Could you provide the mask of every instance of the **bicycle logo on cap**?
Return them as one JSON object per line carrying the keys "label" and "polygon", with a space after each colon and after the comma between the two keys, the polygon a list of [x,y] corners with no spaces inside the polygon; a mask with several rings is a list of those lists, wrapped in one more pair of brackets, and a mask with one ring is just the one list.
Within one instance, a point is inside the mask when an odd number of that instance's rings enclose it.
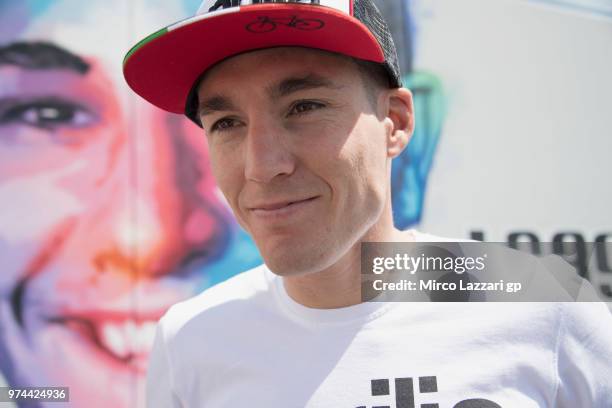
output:
{"label": "bicycle logo on cap", "polygon": [[295,16],[288,18],[272,18],[265,16],[258,17],[257,20],[250,23],[245,26],[246,30],[253,33],[265,33],[273,31],[277,28],[278,25],[283,25],[287,27],[294,28],[299,30],[310,31],[321,29],[325,25],[324,22],[318,19],[302,19]]}

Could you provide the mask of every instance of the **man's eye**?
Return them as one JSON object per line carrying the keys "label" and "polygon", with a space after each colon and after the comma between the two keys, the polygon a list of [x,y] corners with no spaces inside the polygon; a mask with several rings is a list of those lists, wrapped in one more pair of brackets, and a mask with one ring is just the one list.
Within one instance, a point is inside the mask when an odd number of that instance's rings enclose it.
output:
{"label": "man's eye", "polygon": [[302,101],[293,105],[293,106],[290,111],[290,115],[293,114],[300,114],[304,113],[324,107],[325,105],[321,103],[312,101]]}
{"label": "man's eye", "polygon": [[229,118],[225,118],[220,120],[219,120],[212,125],[211,130],[214,131],[224,131],[232,128],[236,126],[236,120],[234,119]]}
{"label": "man's eye", "polygon": [[72,128],[86,127],[94,122],[94,116],[86,109],[80,106],[62,101],[51,100],[49,101],[38,101],[18,103],[0,113],[0,124],[15,123],[20,123],[43,129],[54,129],[63,127]]}

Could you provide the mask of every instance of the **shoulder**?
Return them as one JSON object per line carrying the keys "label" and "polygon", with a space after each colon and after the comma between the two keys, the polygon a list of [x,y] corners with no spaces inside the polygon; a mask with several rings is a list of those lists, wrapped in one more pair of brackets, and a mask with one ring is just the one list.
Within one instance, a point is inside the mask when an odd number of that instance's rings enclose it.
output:
{"label": "shoulder", "polygon": [[195,327],[220,325],[237,317],[249,310],[259,307],[264,307],[269,297],[269,284],[265,264],[234,276],[227,280],[205,290],[198,295],[194,297],[174,305],[163,316],[159,323],[166,336],[172,337],[180,331]]}
{"label": "shoulder", "polygon": [[604,303],[593,302],[562,303],[561,321],[557,341],[557,375],[556,406],[563,407],[591,406],[596,407],[608,406],[609,398],[612,393],[612,384],[609,379],[610,369],[612,365],[612,315]]}
{"label": "shoulder", "polygon": [[565,303],[561,303],[561,335],[575,338],[576,342],[584,346],[589,347],[589,342],[597,342],[597,338],[602,336],[605,338],[608,348],[612,350],[612,314],[604,302],[569,302]]}

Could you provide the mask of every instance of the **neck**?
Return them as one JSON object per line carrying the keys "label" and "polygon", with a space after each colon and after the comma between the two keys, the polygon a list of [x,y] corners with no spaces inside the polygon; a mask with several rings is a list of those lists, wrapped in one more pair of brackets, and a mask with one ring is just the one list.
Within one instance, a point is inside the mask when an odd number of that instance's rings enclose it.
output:
{"label": "neck", "polygon": [[297,302],[307,307],[321,309],[331,309],[351,306],[362,302],[361,293],[361,242],[390,242],[409,241],[413,240],[412,236],[393,227],[390,216],[388,225],[373,227],[365,234],[335,263],[330,267],[317,272],[296,276],[283,277],[284,286],[289,296]]}

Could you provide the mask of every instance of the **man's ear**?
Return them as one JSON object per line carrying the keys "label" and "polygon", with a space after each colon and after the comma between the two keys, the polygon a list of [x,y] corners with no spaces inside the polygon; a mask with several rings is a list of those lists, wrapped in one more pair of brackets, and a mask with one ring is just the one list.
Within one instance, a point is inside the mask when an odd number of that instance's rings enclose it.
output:
{"label": "man's ear", "polygon": [[403,88],[389,89],[386,96],[387,102],[384,106],[386,107],[385,118],[387,133],[387,153],[389,158],[395,158],[405,149],[414,131],[414,110],[412,94],[409,89]]}

